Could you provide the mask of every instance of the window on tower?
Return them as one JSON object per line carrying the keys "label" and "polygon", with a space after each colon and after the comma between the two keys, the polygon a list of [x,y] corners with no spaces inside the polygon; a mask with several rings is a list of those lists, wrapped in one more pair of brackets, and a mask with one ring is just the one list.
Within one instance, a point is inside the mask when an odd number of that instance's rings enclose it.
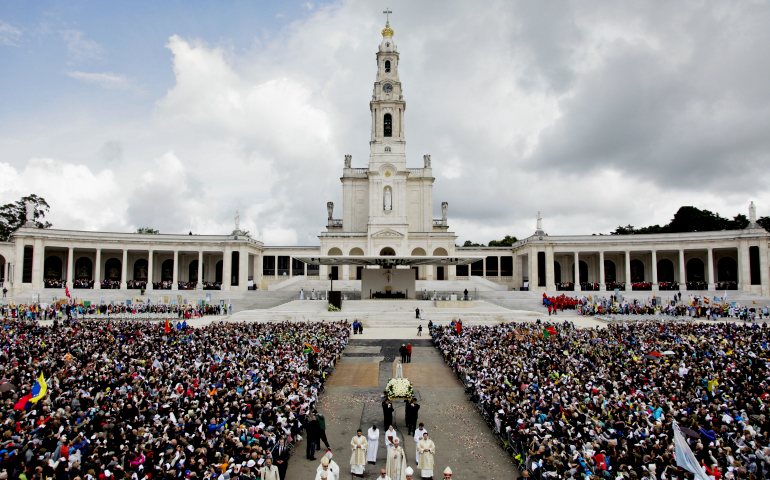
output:
{"label": "window on tower", "polygon": [[391,137],[392,135],[392,118],[391,114],[385,114],[384,119],[384,136],[387,137]]}
{"label": "window on tower", "polygon": [[390,73],[391,69],[391,64],[389,60],[386,60],[385,63],[385,71],[386,73]]}

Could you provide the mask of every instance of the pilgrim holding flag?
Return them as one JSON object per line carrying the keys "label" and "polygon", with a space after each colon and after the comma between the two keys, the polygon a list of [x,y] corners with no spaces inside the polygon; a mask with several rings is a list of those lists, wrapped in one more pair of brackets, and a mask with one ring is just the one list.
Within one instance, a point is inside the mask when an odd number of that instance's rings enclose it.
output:
{"label": "pilgrim holding flag", "polygon": [[30,393],[20,399],[14,407],[17,410],[31,409],[32,405],[37,403],[47,395],[47,385],[43,373],[41,372],[37,382],[33,386]]}
{"label": "pilgrim holding flag", "polygon": [[351,467],[351,473],[362,478],[365,471],[367,446],[367,439],[362,435],[362,431],[359,429],[351,441],[351,447],[352,453],[350,461]]}

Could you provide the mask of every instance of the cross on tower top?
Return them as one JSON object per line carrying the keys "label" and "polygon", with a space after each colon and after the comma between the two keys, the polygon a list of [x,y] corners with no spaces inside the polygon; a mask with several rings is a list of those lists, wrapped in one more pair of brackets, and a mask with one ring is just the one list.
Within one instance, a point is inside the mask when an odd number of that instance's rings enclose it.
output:
{"label": "cross on tower top", "polygon": [[385,9],[387,10],[383,11],[383,14],[386,14],[386,24],[389,24],[389,14],[390,14],[394,13],[387,8]]}

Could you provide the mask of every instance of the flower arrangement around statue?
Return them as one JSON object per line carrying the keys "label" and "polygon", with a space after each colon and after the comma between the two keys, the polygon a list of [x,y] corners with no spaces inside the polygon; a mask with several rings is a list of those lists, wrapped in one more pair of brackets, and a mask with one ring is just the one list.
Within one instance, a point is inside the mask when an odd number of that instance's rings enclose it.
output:
{"label": "flower arrangement around statue", "polygon": [[337,307],[330,303],[328,306],[328,311],[333,312],[337,312],[341,311],[341,309]]}
{"label": "flower arrangement around statue", "polygon": [[388,380],[386,387],[386,393],[389,398],[394,399],[412,399],[415,395],[414,389],[412,383],[407,378],[403,378],[402,369],[402,365],[399,360],[396,367],[396,377]]}

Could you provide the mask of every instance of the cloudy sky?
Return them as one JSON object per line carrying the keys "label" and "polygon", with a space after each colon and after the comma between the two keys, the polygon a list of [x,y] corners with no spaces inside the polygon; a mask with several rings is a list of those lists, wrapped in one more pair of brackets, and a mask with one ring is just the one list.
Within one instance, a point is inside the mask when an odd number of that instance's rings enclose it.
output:
{"label": "cloudy sky", "polygon": [[[0,0],[0,203],[34,192],[52,204],[48,218],[57,228],[130,232],[148,226],[166,233],[229,233],[236,208],[241,212],[241,224],[255,236],[272,245],[317,245],[329,199],[341,208],[340,176],[345,154],[352,154],[354,167],[367,164],[372,85],[385,4],[362,0],[335,2],[15,2]],[[542,210],[545,230],[552,235],[609,232],[620,224],[665,224],[680,205],[693,205],[729,216],[745,212],[753,199],[760,215],[770,215],[770,2],[764,1],[419,2],[387,0],[401,57],[400,72],[407,106],[406,129],[409,166],[422,167],[422,154],[431,154],[435,173],[434,204],[439,218],[441,201],[449,201],[449,224],[462,241],[486,242],[508,234],[524,237],[534,232],[536,211]]]}

